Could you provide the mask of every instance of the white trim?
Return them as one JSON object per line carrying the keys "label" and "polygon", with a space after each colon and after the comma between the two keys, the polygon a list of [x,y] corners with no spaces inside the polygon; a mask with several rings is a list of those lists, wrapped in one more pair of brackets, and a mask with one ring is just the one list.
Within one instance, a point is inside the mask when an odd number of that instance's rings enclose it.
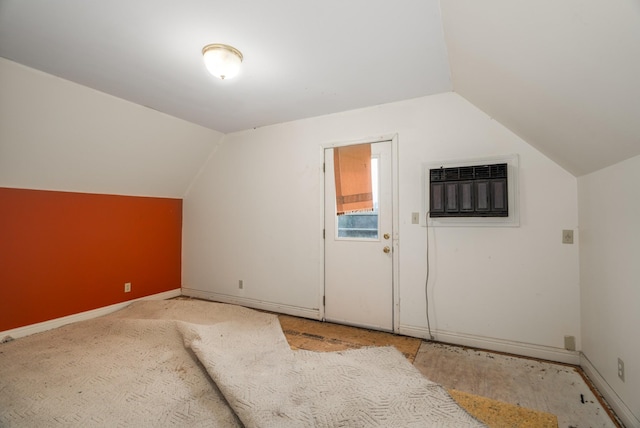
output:
{"label": "white trim", "polygon": [[171,298],[176,297],[181,295],[181,288],[172,290],[107,306],[83,312],[30,325],[0,332],[0,339],[4,338],[8,336],[14,339],[49,330],[63,326],[67,324],[90,319],[109,314],[125,307],[134,301],[147,300],[165,300]]}
{"label": "white trim", "polygon": [[373,143],[378,143],[388,141],[397,141],[397,133],[393,134],[385,134],[377,136],[362,138],[355,140],[342,141],[338,142],[333,142],[323,143],[321,146],[323,150],[331,148],[347,146],[353,145]]}
{"label": "white trim", "polygon": [[393,252],[392,280],[393,294],[393,329],[395,333],[399,333],[400,323],[400,288],[399,271],[400,267],[399,258],[399,201],[399,155],[398,134],[394,134],[391,140],[391,147],[392,187],[392,222],[393,234],[392,238]]}
{"label": "white trim", "polygon": [[[508,155],[499,155],[483,158],[479,158],[422,163],[422,184],[421,188],[423,209],[420,218],[420,225],[424,227],[428,225],[430,227],[519,227],[520,223],[519,212],[519,158],[517,154],[512,154]],[[508,180],[507,182],[509,217],[452,217],[430,218],[427,220],[426,214],[429,210],[429,170],[433,168],[467,166],[490,164],[496,163],[508,163]]]}
{"label": "white trim", "polygon": [[[432,330],[433,335],[435,340],[440,342],[506,353],[576,365],[580,365],[580,357],[578,352],[552,347],[487,337],[457,333],[440,330]],[[399,329],[400,334],[427,339],[429,338],[428,328],[415,326],[401,325]]]}
{"label": "white trim", "polygon": [[614,411],[616,415],[622,422],[625,426],[634,427],[640,427],[640,419],[634,415],[630,409],[619,396],[616,392],[600,374],[598,371],[584,354],[580,352],[580,364],[585,373]]}
{"label": "white trim", "polygon": [[205,291],[182,287],[182,295],[197,298],[218,302],[238,305],[251,308],[263,310],[295,316],[319,320],[321,319],[319,309],[313,309],[271,302],[255,299],[228,295],[220,293]]}
{"label": "white trim", "polygon": [[321,214],[319,217],[319,230],[323,235],[319,242],[318,250],[319,252],[318,278],[317,291],[317,303],[319,310],[319,320],[325,320],[325,307],[324,303],[325,297],[325,246],[326,232],[325,217],[324,213],[325,209],[325,176],[326,172],[325,157],[325,147],[320,146],[319,155],[321,167],[319,177],[318,188],[321,189],[319,193],[319,205],[321,208]]}

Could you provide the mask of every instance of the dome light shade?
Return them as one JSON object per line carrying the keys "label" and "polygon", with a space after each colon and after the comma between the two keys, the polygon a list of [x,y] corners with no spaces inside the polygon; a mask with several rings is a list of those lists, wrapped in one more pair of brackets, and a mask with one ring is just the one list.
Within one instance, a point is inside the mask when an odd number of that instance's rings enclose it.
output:
{"label": "dome light shade", "polygon": [[208,71],[213,75],[223,80],[233,78],[239,73],[241,64],[243,59],[241,52],[234,47],[222,44],[211,44],[204,47],[202,51],[205,65]]}

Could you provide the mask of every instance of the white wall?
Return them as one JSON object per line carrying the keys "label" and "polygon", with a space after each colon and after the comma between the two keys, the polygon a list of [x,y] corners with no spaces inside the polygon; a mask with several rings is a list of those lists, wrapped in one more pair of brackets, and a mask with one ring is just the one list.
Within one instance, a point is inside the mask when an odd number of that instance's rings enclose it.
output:
{"label": "white wall", "polygon": [[[614,406],[617,402],[617,396],[625,403],[627,408],[616,408],[618,415],[628,415],[627,423],[631,426],[640,426],[640,291],[640,189],[640,155],[612,166],[579,178],[578,182],[581,241],[580,246],[581,308],[583,351],[590,365],[596,372],[595,377],[601,377],[599,389],[605,392],[609,389],[616,391],[607,397]],[[617,372],[617,361],[619,357],[625,362],[625,381],[619,380]]]}
{"label": "white wall", "polygon": [[194,176],[221,138],[221,133],[164,114],[0,58],[0,186],[6,187],[181,198]]}
{"label": "white wall", "polygon": [[[561,229],[577,229],[577,182],[575,178],[455,93],[449,93],[309,119],[225,135],[223,142],[185,198],[183,284],[189,293],[235,301],[258,307],[269,302],[282,305],[281,311],[318,316],[322,293],[322,144],[397,133],[399,141],[400,305],[401,332],[426,336],[425,297],[424,289],[426,228],[410,224],[411,212],[421,211],[421,164],[426,162],[517,153],[520,158],[520,228],[474,228],[464,227],[429,229],[435,236],[436,249],[432,258],[431,323],[438,339],[563,359],[564,335],[574,335],[580,347],[578,246],[561,244]],[[238,290],[238,279],[246,281],[244,290]],[[557,355],[540,355],[540,349]]]}

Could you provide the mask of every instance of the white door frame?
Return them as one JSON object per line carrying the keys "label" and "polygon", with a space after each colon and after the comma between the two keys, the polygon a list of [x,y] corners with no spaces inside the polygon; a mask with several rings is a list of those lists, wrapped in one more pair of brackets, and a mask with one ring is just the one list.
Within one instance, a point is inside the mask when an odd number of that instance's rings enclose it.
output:
{"label": "white door frame", "polygon": [[[391,142],[391,157],[392,203],[392,225],[393,229],[392,244],[393,251],[392,254],[392,282],[393,306],[392,310],[393,314],[393,332],[399,333],[400,310],[399,289],[399,173],[398,166],[399,162],[398,153],[398,133],[394,134],[387,134],[379,136],[347,141],[326,143],[321,145],[320,149],[321,161],[322,166],[324,163],[325,149],[351,145],[371,143]],[[320,268],[321,272],[318,296],[318,302],[320,319],[325,320],[324,290],[325,284],[325,277],[324,270],[325,266],[324,249],[325,241],[323,238],[320,244],[321,264]],[[320,189],[321,225],[320,230],[323,231],[325,226],[325,180],[324,175],[326,171],[320,175]],[[323,168],[321,165],[321,173]]]}

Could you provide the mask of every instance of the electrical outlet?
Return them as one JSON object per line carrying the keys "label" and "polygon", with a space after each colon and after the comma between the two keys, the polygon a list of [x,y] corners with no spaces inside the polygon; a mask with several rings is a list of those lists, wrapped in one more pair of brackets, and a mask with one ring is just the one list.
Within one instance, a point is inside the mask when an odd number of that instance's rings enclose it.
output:
{"label": "electrical outlet", "polygon": [[243,280],[239,280],[238,283],[238,285],[239,289],[243,289],[244,287]]}
{"label": "electrical outlet", "polygon": [[127,293],[131,292],[131,284],[132,283],[128,282],[124,284],[124,292]]}
{"label": "electrical outlet", "polygon": [[622,359],[618,358],[618,376],[624,383],[625,379],[624,368],[624,363]]}
{"label": "electrical outlet", "polygon": [[567,335],[564,338],[565,349],[571,351],[575,351],[576,349],[575,336]]}
{"label": "electrical outlet", "polygon": [[417,212],[413,212],[411,218],[412,224],[419,224],[420,217],[420,213]]}
{"label": "electrical outlet", "polygon": [[563,230],[562,233],[562,243],[565,244],[573,244],[573,230]]}

